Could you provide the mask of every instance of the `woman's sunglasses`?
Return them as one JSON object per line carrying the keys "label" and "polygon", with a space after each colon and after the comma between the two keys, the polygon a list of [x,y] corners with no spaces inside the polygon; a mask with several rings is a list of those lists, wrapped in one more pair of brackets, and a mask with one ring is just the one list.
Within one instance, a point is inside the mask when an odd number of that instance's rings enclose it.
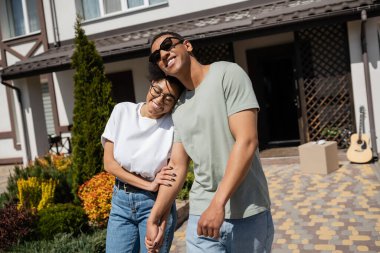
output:
{"label": "woman's sunglasses", "polygon": [[[157,63],[161,58],[160,50],[161,52],[161,50],[168,51],[169,51],[177,45],[181,43],[183,43],[184,40],[176,37],[168,37],[164,39],[160,45],[159,49],[155,50],[154,52],[150,54],[149,59],[150,62],[153,63]],[[173,43],[172,39],[176,39],[179,41],[175,43]]]}

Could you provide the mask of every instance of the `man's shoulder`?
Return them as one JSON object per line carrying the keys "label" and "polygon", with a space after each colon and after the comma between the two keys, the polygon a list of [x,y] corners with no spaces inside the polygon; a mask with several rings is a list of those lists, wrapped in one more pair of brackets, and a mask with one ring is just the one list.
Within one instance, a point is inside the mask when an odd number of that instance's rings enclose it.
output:
{"label": "man's shoulder", "polygon": [[243,70],[237,63],[225,61],[220,61],[212,63],[212,68],[218,72],[233,74],[234,73],[241,73]]}
{"label": "man's shoulder", "polygon": [[227,68],[233,65],[237,65],[236,63],[225,61],[218,61],[211,64],[211,66],[215,68]]}

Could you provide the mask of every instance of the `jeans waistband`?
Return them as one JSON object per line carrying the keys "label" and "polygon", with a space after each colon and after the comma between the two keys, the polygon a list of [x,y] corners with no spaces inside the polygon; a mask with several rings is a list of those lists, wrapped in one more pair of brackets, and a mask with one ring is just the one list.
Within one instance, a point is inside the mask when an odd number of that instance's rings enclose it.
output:
{"label": "jeans waistband", "polygon": [[124,190],[126,192],[149,192],[153,194],[157,194],[157,192],[148,191],[137,187],[123,182],[117,178],[115,180],[115,186],[120,190]]}

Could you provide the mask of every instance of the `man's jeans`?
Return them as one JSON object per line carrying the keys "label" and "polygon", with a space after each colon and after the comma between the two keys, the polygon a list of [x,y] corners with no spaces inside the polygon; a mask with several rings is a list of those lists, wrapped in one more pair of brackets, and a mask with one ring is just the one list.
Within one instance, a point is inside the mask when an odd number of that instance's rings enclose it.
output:
{"label": "man's jeans", "polygon": [[[127,192],[114,186],[112,201],[112,206],[107,228],[106,249],[106,253],[142,253],[147,252],[145,245],[146,223],[156,198],[156,195],[150,192],[144,190],[133,192]],[[173,205],[166,229],[164,241],[160,251],[160,253],[168,253],[173,239],[176,222],[176,209],[174,203]]]}
{"label": "man's jeans", "polygon": [[270,211],[265,211],[253,216],[241,219],[225,219],[220,230],[220,237],[218,240],[197,235],[197,226],[200,216],[190,215],[189,217],[187,231],[186,230],[187,250],[188,253],[270,253],[274,235],[274,228],[271,213]]}

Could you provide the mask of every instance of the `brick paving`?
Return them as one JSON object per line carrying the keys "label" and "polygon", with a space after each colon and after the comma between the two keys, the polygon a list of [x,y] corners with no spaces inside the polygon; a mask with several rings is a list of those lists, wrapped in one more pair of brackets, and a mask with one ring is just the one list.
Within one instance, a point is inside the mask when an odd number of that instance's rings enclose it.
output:
{"label": "brick paving", "polygon": [[14,167],[13,165],[7,165],[5,166],[0,166],[0,193],[2,193],[6,191],[7,184],[8,178],[11,172],[13,171]]}
{"label": "brick paving", "polygon": [[[327,175],[317,174],[306,174],[300,171],[298,158],[280,158],[278,159],[263,159],[263,167],[268,180],[272,204],[272,213],[276,231],[273,246],[272,253],[301,253],[305,252],[336,253],[364,252],[373,253],[380,252],[380,182],[377,176],[379,168],[368,164],[361,165],[351,164],[346,161],[342,161],[338,170]],[[185,252],[185,236],[186,222],[176,231],[174,242],[170,252],[177,253]]]}

